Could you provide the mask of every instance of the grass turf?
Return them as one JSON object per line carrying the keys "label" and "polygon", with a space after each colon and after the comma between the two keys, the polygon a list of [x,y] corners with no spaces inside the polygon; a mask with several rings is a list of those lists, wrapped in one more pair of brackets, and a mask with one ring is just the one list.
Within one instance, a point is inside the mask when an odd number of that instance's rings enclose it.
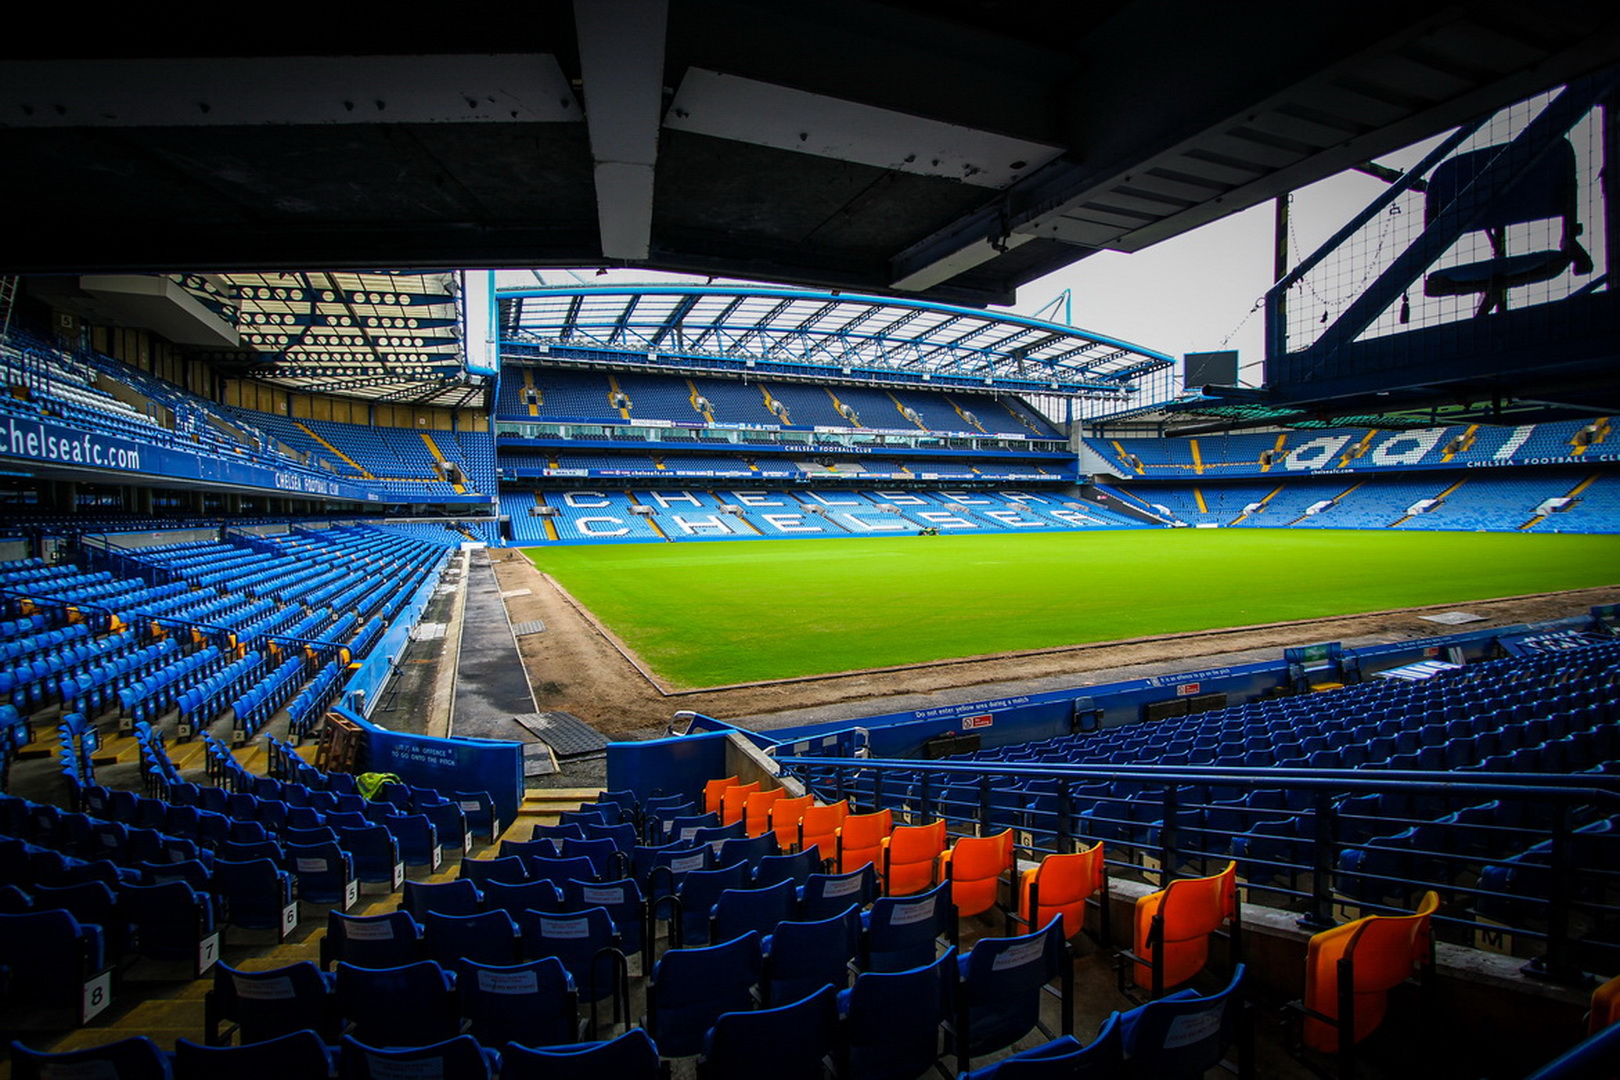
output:
{"label": "grass turf", "polygon": [[1620,583],[1620,536],[1301,530],[1131,530],[1084,532],[529,548],[529,557],[612,628],[660,676],[681,687],[708,686],[1163,634]]}

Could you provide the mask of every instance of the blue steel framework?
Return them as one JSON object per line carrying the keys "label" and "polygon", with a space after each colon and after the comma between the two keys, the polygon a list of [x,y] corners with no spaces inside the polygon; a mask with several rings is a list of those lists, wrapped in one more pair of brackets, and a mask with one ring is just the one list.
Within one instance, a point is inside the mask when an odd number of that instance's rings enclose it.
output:
{"label": "blue steel framework", "polygon": [[1170,356],[1123,341],[1041,319],[919,301],[817,291],[756,287],[648,285],[504,290],[498,294],[500,345],[503,357],[561,364],[602,362],[602,352],[621,354],[627,363],[656,364],[660,369],[696,372],[755,371],[771,378],[877,382],[927,387],[992,388],[1045,397],[1124,399],[1136,380],[1175,364]]}

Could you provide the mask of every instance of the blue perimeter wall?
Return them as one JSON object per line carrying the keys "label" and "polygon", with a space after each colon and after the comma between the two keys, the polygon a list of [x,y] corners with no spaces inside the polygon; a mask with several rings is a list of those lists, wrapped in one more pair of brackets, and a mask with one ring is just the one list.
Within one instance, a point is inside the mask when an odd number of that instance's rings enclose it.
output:
{"label": "blue perimeter wall", "polygon": [[[632,788],[642,797],[655,792],[700,791],[703,781],[724,775],[724,736],[734,730],[763,748],[777,747],[786,756],[826,753],[847,756],[864,740],[870,757],[886,759],[919,757],[926,741],[945,734],[977,733],[985,749],[1069,734],[1078,705],[1101,710],[1100,726],[1109,727],[1140,721],[1144,705],[1197,695],[1224,693],[1233,705],[1289,684],[1288,664],[1278,660],[948,706],[762,732],[749,731],[712,718],[698,717],[689,735],[637,743],[608,745],[608,785],[615,789]],[[1585,628],[1591,621],[1583,617],[1535,626],[1518,625],[1343,651],[1366,675],[1444,656],[1455,648],[1466,662],[1489,658],[1497,640],[1536,631]]]}

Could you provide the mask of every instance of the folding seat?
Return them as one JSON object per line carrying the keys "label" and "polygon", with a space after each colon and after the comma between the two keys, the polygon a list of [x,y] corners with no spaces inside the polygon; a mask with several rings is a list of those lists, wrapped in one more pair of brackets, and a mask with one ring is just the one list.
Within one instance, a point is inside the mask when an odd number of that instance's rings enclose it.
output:
{"label": "folding seat", "polygon": [[806,884],[812,874],[819,872],[822,862],[818,848],[813,847],[806,851],[789,854],[768,855],[760,858],[754,867],[753,880],[754,887],[761,887],[785,880],[792,881],[797,887]]}
{"label": "folding seat", "polygon": [[[743,823],[740,819],[729,824],[705,826],[691,830],[689,840],[693,845],[702,844],[710,846],[717,854],[721,844],[728,840],[745,840]],[[683,836],[687,830],[682,830]]]}
{"label": "folding seat", "polygon": [[957,1010],[954,1037],[960,1073],[968,1071],[969,1058],[1006,1048],[1040,1025],[1040,1005],[1046,987],[1055,978],[1059,979],[1063,1034],[1072,1034],[1073,1013],[1072,956],[1058,918],[1044,928],[1021,937],[983,938],[958,962]]}
{"label": "folding seat", "polygon": [[229,923],[237,928],[276,931],[279,943],[296,930],[299,919],[297,903],[294,899],[292,876],[271,860],[264,858],[238,862],[221,858],[214,862],[212,877],[213,891],[222,898]]}
{"label": "folding seat", "polygon": [[594,880],[598,878],[596,866],[587,855],[567,858],[550,858],[539,856],[528,856],[524,861],[530,880],[549,881],[560,888],[562,882],[572,879]]}
{"label": "folding seat", "polygon": [[[502,910],[515,918],[525,910],[556,912],[565,910],[560,891],[556,882],[545,878],[517,883],[493,881],[486,883],[483,889],[483,909],[488,910]],[[456,914],[470,914],[473,912],[459,912]]]}
{"label": "folding seat", "polygon": [[490,881],[521,882],[530,880],[525,858],[517,856],[510,857],[492,859],[472,857],[463,859],[459,864],[458,875],[460,879],[472,881],[481,886]]}
{"label": "folding seat", "polygon": [[[595,808],[581,808],[576,810],[560,812],[558,816],[560,825],[576,825],[582,827],[586,823],[605,824],[612,824],[617,822],[617,807],[610,810],[603,810]],[[610,814],[615,820],[609,820]]]}
{"label": "folding seat", "polygon": [[581,858],[588,859],[592,867],[591,877],[601,880],[623,876],[629,872],[629,856],[620,850],[614,838],[605,838],[593,839],[565,839],[559,849],[560,859],[569,860]]}
{"label": "folding seat", "polygon": [[847,799],[828,805],[811,805],[805,809],[800,819],[796,840],[797,850],[804,850],[817,845],[827,858],[835,859],[837,855],[838,832],[849,813],[849,805]]}
{"label": "folding seat", "polygon": [[332,981],[311,962],[305,961],[283,967],[251,971],[237,970],[221,962],[215,967],[212,988],[204,995],[205,1035],[208,1046],[225,1045],[234,1034],[241,1044],[263,1042],[306,1029],[314,1031],[327,1042],[336,1041],[338,1031],[331,1005]]}
{"label": "folding seat", "polygon": [[267,859],[278,865],[285,861],[285,851],[277,841],[265,838],[257,840],[229,840],[215,848],[215,855],[220,859],[239,862],[260,859]]}
{"label": "folding seat", "polygon": [[392,967],[368,968],[341,961],[336,966],[334,1005],[340,1018],[352,1024],[351,1035],[371,1046],[422,1047],[455,1037],[459,1033],[460,1021],[451,977],[436,963],[426,960]]}
{"label": "folding seat", "polygon": [[638,833],[636,825],[626,820],[614,825],[600,825],[588,823],[581,827],[584,833],[583,840],[610,840],[627,861],[638,842]]}
{"label": "folding seat", "polygon": [[320,967],[325,970],[340,961],[365,968],[385,968],[414,963],[422,958],[422,931],[408,912],[398,911],[370,916],[352,916],[333,910],[328,912],[326,933],[319,942]]}
{"label": "folding seat", "polygon": [[183,1038],[176,1038],[173,1062],[174,1080],[212,1080],[227,1076],[235,1080],[286,1080],[293,1077],[325,1077],[330,1075],[333,1063],[325,1042],[315,1030],[294,1030],[277,1038],[253,1042],[238,1046],[214,1046],[202,1045]]}
{"label": "folding seat", "polygon": [[[1164,1080],[1199,1080],[1212,1068],[1221,1064],[1230,1046],[1238,1041],[1245,1059],[1250,1058],[1242,995],[1245,965],[1236,964],[1230,983],[1220,992],[1203,997],[1188,989],[1142,1005],[1119,1016],[1119,1028],[1130,1075],[1160,1077]],[[1240,1076],[1253,1069],[1252,1064],[1246,1059],[1238,1071]]]}
{"label": "folding seat", "polygon": [[[991,910],[1001,902],[1001,887],[1003,880],[1010,881],[1014,866],[1014,837],[1011,828],[989,836],[960,838],[940,856],[938,876],[950,884],[952,903],[957,908],[958,917],[967,917]],[[890,895],[896,894],[891,882]]]}
{"label": "folding seat", "polygon": [[593,907],[581,911],[557,914],[527,911],[518,917],[526,959],[557,958],[570,974],[578,991],[580,1001],[590,1006],[592,1031],[596,1029],[596,1006],[603,999],[612,997],[614,1020],[627,1019],[629,1006],[628,972],[620,934],[605,908]]}
{"label": "folding seat", "polygon": [[335,844],[337,840],[337,833],[335,828],[323,824],[311,827],[298,827],[290,825],[281,831],[279,837],[283,844],[288,846],[295,845],[305,846],[329,842]]}
{"label": "folding seat", "polygon": [[[1122,962],[1133,968],[1136,986],[1149,990],[1154,999],[1162,995],[1165,988],[1183,984],[1202,970],[1207,960],[1209,937],[1229,923],[1229,962],[1235,966],[1240,956],[1241,913],[1236,888],[1236,862],[1232,862],[1219,874],[1201,878],[1183,878],[1137,900],[1134,912],[1134,951],[1122,955]],[[1123,989],[1124,967],[1120,967],[1121,988]]]}
{"label": "folding seat", "polygon": [[812,873],[800,891],[800,919],[807,921],[820,920],[842,912],[851,906],[862,909],[877,899],[876,867],[869,864],[847,874],[830,874]]}
{"label": "folding seat", "polygon": [[1601,984],[1593,991],[1588,1019],[1588,1035],[1594,1035],[1613,1024],[1620,1022],[1620,975]]}
{"label": "folding seat", "polygon": [[849,989],[839,992],[838,1005],[847,1042],[848,1080],[910,1080],[934,1068],[939,1057],[941,1027],[955,1015],[958,957],[954,946],[939,957],[917,967],[890,972],[862,972]]}
{"label": "folding seat", "polygon": [[502,1054],[502,1080],[600,1080],[606,1076],[617,1080],[659,1080],[663,1073],[659,1051],[645,1029],[632,1028],[613,1040],[534,1049],[520,1043],[509,1043]]}
{"label": "folding seat", "polygon": [[837,830],[835,848],[838,868],[841,873],[847,873],[866,863],[878,864],[881,856],[882,842],[893,830],[892,811],[886,808],[873,813],[847,815]]}
{"label": "folding seat", "polygon": [[703,1041],[702,1051],[697,1063],[697,1075],[706,1080],[742,1080],[757,1074],[760,1061],[771,1061],[771,1075],[782,1080],[822,1080],[826,1070],[825,1059],[833,1054],[837,1037],[836,995],[834,986],[824,985],[811,995],[788,1003],[758,1010],[727,1012],[718,1017]]}
{"label": "folding seat", "polygon": [[[937,884],[940,858],[945,853],[947,840],[945,820],[941,818],[925,825],[898,827],[881,839],[879,850],[879,877],[886,895],[910,895],[927,890]],[[843,864],[841,851],[841,868],[848,870],[854,867]],[[851,823],[846,819],[845,833]]]}
{"label": "folding seat", "polygon": [[814,921],[781,921],[762,939],[761,948],[764,965],[763,998],[767,1004],[794,1001],[812,992],[823,984],[831,984],[841,991],[848,985],[851,966],[859,951],[860,924],[857,912],[852,907],[830,918]]}
{"label": "folding seat", "polygon": [[425,814],[392,814],[384,817],[381,823],[396,840],[401,861],[408,867],[427,867],[433,870],[439,869],[443,860],[443,850],[436,829]]}
{"label": "folding seat", "polygon": [[752,1008],[752,991],[760,977],[759,934],[749,933],[725,943],[706,947],[672,949],[659,960],[647,984],[647,1015],[641,1024],[652,1036],[663,1058],[691,1057],[702,1051],[704,1034],[723,1013],[744,1011]]}
{"label": "folding seat", "polygon": [[726,941],[752,929],[763,935],[771,933],[778,924],[793,917],[798,906],[795,885],[790,881],[781,881],[774,885],[755,888],[728,889],[721,892],[710,916],[709,941]]}
{"label": "folding seat", "polygon": [[578,996],[572,978],[558,958],[550,957],[514,965],[494,966],[463,959],[456,966],[456,985],[460,1014],[467,1023],[465,1031],[486,1046],[499,1046],[514,1041],[540,1046],[575,1043],[581,1035]]}
{"label": "folding seat", "polygon": [[695,838],[699,830],[706,828],[720,828],[720,822],[718,812],[705,812],[705,813],[665,819],[663,835],[657,838],[658,843],[678,842],[689,845],[695,842]]}
{"label": "folding seat", "polygon": [[861,971],[892,972],[924,966],[935,958],[937,939],[944,936],[954,945],[957,938],[957,919],[949,897],[949,883],[942,883],[928,892],[908,897],[879,897],[874,901],[870,910],[862,913],[863,935],[860,964]]}
{"label": "folding seat", "polygon": [[172,1073],[169,1056],[147,1036],[136,1036],[103,1045],[58,1053],[50,1053],[31,1049],[16,1041],[11,1044],[11,1076],[16,1080],[60,1080],[71,1077],[116,1077],[120,1080],[171,1080]]}
{"label": "folding seat", "polygon": [[380,824],[358,828],[338,828],[339,846],[353,857],[356,880],[361,883],[386,884],[390,892],[399,889],[404,879],[404,865],[399,856],[398,843],[390,832]]}
{"label": "folding seat", "polygon": [[1025,871],[1019,876],[1017,913],[1009,918],[1009,933],[1013,925],[1021,925],[1026,931],[1046,925],[1054,916],[1062,918],[1064,937],[1071,940],[1084,929],[1086,906],[1093,896],[1097,898],[1099,913],[1099,941],[1106,945],[1109,940],[1109,888],[1103,843],[1099,842],[1084,851],[1046,856],[1038,866]]}
{"label": "folding seat", "polygon": [[579,826],[552,826],[536,825],[534,829],[534,838],[528,841],[502,840],[498,848],[498,858],[520,857],[525,859],[532,857],[556,858],[561,853],[558,845],[564,837],[558,831],[565,832],[569,838],[583,839]]}
{"label": "folding seat", "polygon": [[1312,935],[1307,948],[1304,1038],[1307,1047],[1326,1053],[1338,1053],[1342,1067],[1356,1045],[1383,1023],[1390,991],[1410,977],[1415,966],[1426,972],[1433,967],[1433,948],[1429,919],[1440,904],[1437,892],[1426,892],[1412,916],[1370,916]]}
{"label": "folding seat", "polygon": [[492,1049],[485,1049],[472,1035],[459,1035],[429,1045],[409,1046],[364,1043],[351,1034],[345,1034],[338,1055],[338,1080],[396,1080],[401,1077],[434,1077],[443,1080],[496,1080],[500,1070],[499,1054]]}
{"label": "folding seat", "polygon": [[699,816],[696,803],[689,801],[681,801],[659,804],[653,799],[643,806],[643,819],[641,823],[641,835],[643,842],[650,844],[659,844],[664,841],[667,827],[669,823],[681,818]]}
{"label": "folding seat", "polygon": [[627,878],[616,881],[590,882],[571,880],[563,883],[563,910],[576,912],[599,906],[606,910],[620,935],[620,946],[626,957],[643,954],[644,970],[649,959],[645,954],[648,944],[645,931],[647,908],[641,889],[634,879]]}
{"label": "folding seat", "polygon": [[46,1009],[71,1009],[79,1024],[86,1024],[110,1004],[112,972],[101,925],[81,924],[67,909],[51,909],[0,915],[0,967],[7,969],[10,984],[26,988],[30,1003]]}
{"label": "folding seat", "polygon": [[1120,1013],[1114,1012],[1105,1019],[1095,1037],[1084,1045],[1072,1035],[1065,1035],[963,1074],[962,1080],[1123,1080],[1128,1075],[1120,1032]]}
{"label": "folding seat", "polygon": [[776,834],[781,850],[787,851],[794,849],[798,842],[798,826],[805,813],[814,803],[814,797],[810,795],[799,797],[785,797],[772,801],[767,805],[768,815],[768,827]]}
{"label": "folding seat", "polygon": [[303,902],[336,906],[345,911],[358,899],[358,883],[355,878],[352,858],[333,841],[309,845],[289,844],[286,849],[286,864],[298,883],[298,895]]}
{"label": "folding seat", "polygon": [[719,810],[722,825],[729,825],[735,823],[744,823],[744,812],[748,798],[761,791],[762,785],[758,780],[745,784],[730,785],[722,789]]}
{"label": "folding seat", "polygon": [[777,839],[773,833],[765,833],[757,836],[745,838],[729,838],[722,840],[717,850],[715,864],[721,867],[743,863],[747,865],[750,876],[756,873],[759,864],[764,858],[779,854]]}
{"label": "folding seat", "polygon": [[449,793],[449,799],[456,804],[465,816],[469,834],[473,836],[481,835],[492,844],[502,831],[497,809],[490,794],[484,791],[457,791]]}
{"label": "folding seat", "polygon": [[702,794],[704,812],[709,813],[719,814],[722,808],[722,801],[724,790],[739,784],[738,776],[734,776],[710,780],[705,783]]}
{"label": "folding seat", "polygon": [[516,921],[506,911],[495,909],[469,915],[454,915],[431,911],[425,915],[423,938],[426,956],[450,970],[460,958],[494,966],[506,966],[520,963],[524,959],[521,939]]}
{"label": "folding seat", "polygon": [[208,893],[195,891],[182,880],[150,885],[123,884],[118,896],[133,927],[139,953],[146,958],[163,961],[185,961],[191,964],[194,976],[199,977],[217,961],[220,936],[215,926],[213,901]]}
{"label": "folding seat", "polygon": [[[674,894],[674,928],[670,936],[673,947],[690,947],[710,944],[710,910],[718,903],[721,893],[729,889],[741,889],[749,883],[747,866],[740,863],[732,866],[709,870],[694,870],[682,876]],[[654,918],[661,917],[667,900],[654,906]]]}
{"label": "folding seat", "polygon": [[780,787],[766,790],[756,790],[746,796],[743,808],[743,818],[746,836],[755,837],[773,830],[770,819],[771,810],[774,804],[787,796],[788,792]]}

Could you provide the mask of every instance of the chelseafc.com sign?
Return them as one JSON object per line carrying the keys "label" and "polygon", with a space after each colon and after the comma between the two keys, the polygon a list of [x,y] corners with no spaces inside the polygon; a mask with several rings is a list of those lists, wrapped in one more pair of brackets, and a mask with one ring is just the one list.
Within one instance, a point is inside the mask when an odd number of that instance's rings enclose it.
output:
{"label": "chelseafc.com sign", "polygon": [[113,469],[140,470],[140,448],[135,444],[45,424],[6,418],[0,424],[0,451],[8,456],[52,463],[71,464]]}

